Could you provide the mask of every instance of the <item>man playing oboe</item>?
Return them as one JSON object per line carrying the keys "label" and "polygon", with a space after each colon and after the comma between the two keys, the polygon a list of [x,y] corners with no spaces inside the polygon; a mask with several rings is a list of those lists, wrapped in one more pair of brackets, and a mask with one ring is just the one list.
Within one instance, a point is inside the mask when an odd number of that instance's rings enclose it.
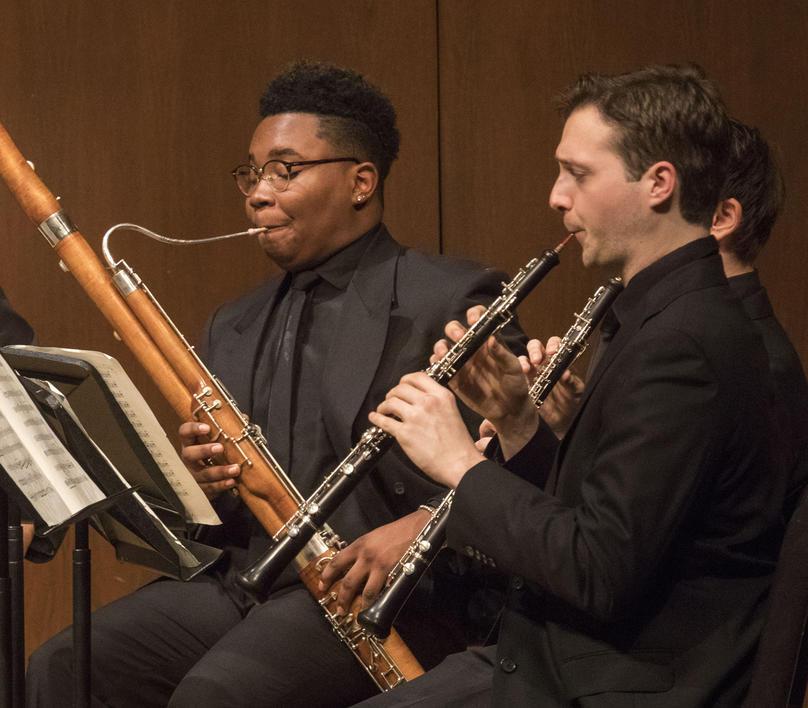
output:
{"label": "man playing oboe", "polygon": [[[789,518],[808,479],[808,387],[799,357],[787,334],[778,320],[754,264],[770,236],[782,205],[784,194],[782,179],[771,149],[759,131],[733,118],[731,152],[719,202],[713,217],[711,232],[718,242],[723,268],[732,291],[740,300],[763,340],[768,355],[774,395],[773,408],[783,456],[782,463],[789,472],[790,482],[786,500],[785,519]],[[542,409],[542,419],[561,437],[574,418],[585,386],[582,378],[568,374],[553,391]],[[559,339],[554,337],[548,340],[546,350],[536,339],[528,343],[530,365],[537,367],[556,350]]]}
{"label": "man playing oboe", "polygon": [[[458,396],[494,423],[508,468],[483,458],[459,420],[453,395],[419,373],[404,377],[370,419],[392,435],[424,473],[456,490],[448,525],[448,544],[472,556],[484,556],[512,578],[497,649],[456,654],[424,677],[368,704],[460,704],[616,706],[737,706],[744,693],[782,530],[780,515],[786,481],[775,465],[770,447],[766,352],[751,322],[727,285],[715,240],[708,235],[730,148],[730,125],[714,87],[694,68],[651,67],[628,75],[583,77],[561,98],[565,126],[556,153],[560,171],[549,200],[581,243],[584,265],[604,267],[621,275],[627,287],[614,304],[615,328],[587,384],[577,416],[562,442],[541,421],[527,394],[527,383],[517,358],[492,340],[454,381]],[[436,357],[446,351],[446,343],[436,344]]]}

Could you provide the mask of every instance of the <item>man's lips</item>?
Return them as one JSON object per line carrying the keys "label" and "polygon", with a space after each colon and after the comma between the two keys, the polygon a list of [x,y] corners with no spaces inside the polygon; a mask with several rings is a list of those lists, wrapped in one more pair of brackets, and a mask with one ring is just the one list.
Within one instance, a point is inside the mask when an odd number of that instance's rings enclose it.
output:
{"label": "man's lips", "polygon": [[263,243],[266,245],[277,240],[274,236],[277,234],[279,238],[283,230],[289,226],[288,222],[282,224],[268,224],[255,228],[255,230],[259,243]]}
{"label": "man's lips", "polygon": [[271,231],[283,228],[289,225],[287,223],[280,224],[274,224],[260,225],[253,230],[258,234],[263,233],[267,233]]}

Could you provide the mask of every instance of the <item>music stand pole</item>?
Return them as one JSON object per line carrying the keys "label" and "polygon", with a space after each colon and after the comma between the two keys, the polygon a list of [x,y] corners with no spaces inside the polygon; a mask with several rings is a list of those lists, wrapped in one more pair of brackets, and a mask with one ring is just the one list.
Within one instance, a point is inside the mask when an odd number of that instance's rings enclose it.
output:
{"label": "music stand pole", "polygon": [[0,708],[11,708],[12,692],[12,652],[11,629],[11,593],[9,571],[8,522],[8,501],[6,493],[0,488]]}
{"label": "music stand pole", "polygon": [[75,538],[75,547],[73,553],[73,633],[74,707],[79,708],[90,708],[91,656],[91,554],[89,546],[89,534],[88,519],[75,522],[74,528]]}
{"label": "music stand pole", "polygon": [[24,592],[23,537],[19,507],[15,504],[7,504],[8,524],[8,538],[9,568],[11,603],[11,616],[10,620],[11,630],[12,677],[11,684],[13,708],[23,708],[25,700],[25,632],[24,609]]}

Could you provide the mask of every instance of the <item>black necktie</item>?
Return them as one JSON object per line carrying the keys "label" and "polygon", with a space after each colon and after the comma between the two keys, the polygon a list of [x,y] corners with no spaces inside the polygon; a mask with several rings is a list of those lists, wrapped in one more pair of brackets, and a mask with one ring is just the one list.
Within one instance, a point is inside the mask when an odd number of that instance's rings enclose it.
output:
{"label": "black necktie", "polygon": [[609,344],[620,327],[620,323],[611,307],[604,316],[601,322],[599,333],[600,337],[596,346],[592,354],[586,374],[586,382],[590,379],[603,356]]}
{"label": "black necktie", "polygon": [[289,472],[292,402],[295,383],[295,357],[297,339],[308,296],[320,278],[315,272],[304,271],[294,275],[285,298],[285,305],[278,314],[285,319],[271,376],[271,387],[269,399],[266,429],[266,434],[269,450],[284,470]]}

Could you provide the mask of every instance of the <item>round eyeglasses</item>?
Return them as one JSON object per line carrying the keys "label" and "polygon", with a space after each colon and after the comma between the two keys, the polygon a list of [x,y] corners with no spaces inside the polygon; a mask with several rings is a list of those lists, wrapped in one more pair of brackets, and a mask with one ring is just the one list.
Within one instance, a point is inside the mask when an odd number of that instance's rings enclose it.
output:
{"label": "round eyeglasses", "polygon": [[353,157],[340,157],[314,160],[292,161],[293,162],[274,159],[266,162],[262,167],[258,168],[251,164],[238,165],[231,173],[240,192],[246,196],[251,195],[261,180],[265,180],[274,192],[283,192],[288,188],[289,182],[299,174],[301,170],[292,171],[294,167],[307,166],[341,162],[352,162],[358,164],[359,160]]}

